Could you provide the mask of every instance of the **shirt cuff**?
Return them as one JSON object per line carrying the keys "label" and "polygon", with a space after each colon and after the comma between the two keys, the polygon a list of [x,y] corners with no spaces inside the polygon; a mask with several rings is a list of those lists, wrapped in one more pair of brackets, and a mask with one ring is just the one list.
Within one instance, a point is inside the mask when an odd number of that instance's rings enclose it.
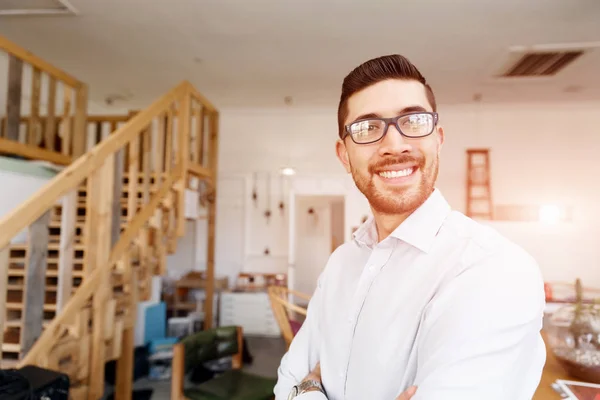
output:
{"label": "shirt cuff", "polygon": [[312,391],[310,392],[304,393],[296,397],[295,398],[295,399],[302,400],[327,400],[327,397],[320,391]]}

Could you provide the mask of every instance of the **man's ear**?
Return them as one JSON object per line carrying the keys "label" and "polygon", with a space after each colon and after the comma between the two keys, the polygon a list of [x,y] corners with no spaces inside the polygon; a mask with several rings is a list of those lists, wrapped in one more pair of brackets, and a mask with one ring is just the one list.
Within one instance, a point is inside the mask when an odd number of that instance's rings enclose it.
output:
{"label": "man's ear", "polygon": [[347,172],[350,173],[351,171],[350,164],[347,151],[346,146],[343,140],[339,139],[341,140],[337,140],[336,145],[336,153],[338,158],[344,167]]}
{"label": "man's ear", "polygon": [[442,146],[444,142],[445,136],[443,127],[440,125],[439,124],[437,128],[439,139],[439,148],[441,149]]}

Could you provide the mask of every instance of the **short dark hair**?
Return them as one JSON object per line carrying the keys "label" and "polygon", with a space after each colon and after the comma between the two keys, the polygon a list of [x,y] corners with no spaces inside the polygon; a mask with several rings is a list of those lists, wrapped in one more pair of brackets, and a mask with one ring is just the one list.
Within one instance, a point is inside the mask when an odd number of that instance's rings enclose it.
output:
{"label": "short dark hair", "polygon": [[427,97],[434,112],[437,108],[434,94],[432,89],[418,69],[405,57],[397,54],[383,56],[369,60],[360,65],[350,72],[345,78],[343,82],[341,96],[338,108],[338,120],[339,136],[342,137],[344,133],[344,121],[348,114],[347,105],[348,99],[354,94],[372,85],[384,80],[390,79],[413,80],[422,83],[425,87]]}

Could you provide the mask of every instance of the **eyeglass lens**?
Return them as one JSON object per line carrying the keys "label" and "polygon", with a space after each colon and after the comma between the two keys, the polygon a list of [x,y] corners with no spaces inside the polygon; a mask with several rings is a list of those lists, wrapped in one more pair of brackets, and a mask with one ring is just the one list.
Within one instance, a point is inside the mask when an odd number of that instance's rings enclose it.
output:
{"label": "eyeglass lens", "polygon": [[[408,137],[420,137],[428,135],[433,131],[434,121],[433,115],[426,113],[416,113],[403,116],[398,119],[398,125],[402,134]],[[371,119],[356,122],[350,125],[349,130],[354,140],[359,143],[365,143],[379,140],[384,134],[386,126],[386,122],[380,119]]]}

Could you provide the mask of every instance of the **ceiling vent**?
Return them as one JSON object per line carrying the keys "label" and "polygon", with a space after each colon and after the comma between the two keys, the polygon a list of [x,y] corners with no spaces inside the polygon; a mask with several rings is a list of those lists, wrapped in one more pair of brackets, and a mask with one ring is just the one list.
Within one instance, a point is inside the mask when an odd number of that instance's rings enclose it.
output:
{"label": "ceiling vent", "polygon": [[76,9],[66,0],[0,0],[0,16],[27,16],[50,15],[76,15],[77,13]]}
{"label": "ceiling vent", "polygon": [[528,52],[521,55],[514,64],[510,65],[501,76],[508,77],[526,77],[553,76],[584,54],[584,50],[574,50],[572,51],[544,51]]}

